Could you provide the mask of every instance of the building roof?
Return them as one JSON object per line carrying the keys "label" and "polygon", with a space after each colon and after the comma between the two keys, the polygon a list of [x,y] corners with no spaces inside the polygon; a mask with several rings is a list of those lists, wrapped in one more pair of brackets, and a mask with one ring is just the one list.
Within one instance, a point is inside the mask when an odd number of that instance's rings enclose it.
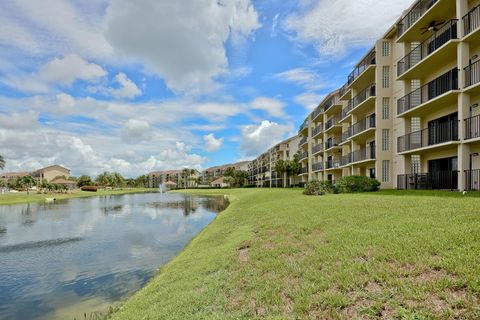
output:
{"label": "building roof", "polygon": [[45,171],[49,169],[54,169],[54,168],[70,172],[70,169],[63,167],[64,166],[53,164],[55,165],[51,165],[37,170],[34,172],[40,172]]}
{"label": "building roof", "polygon": [[166,182],[165,185],[170,186],[177,186],[177,183],[174,182],[169,180],[169,181]]}
{"label": "building roof", "polygon": [[226,183],[224,182],[224,178],[223,176],[211,182],[211,185],[222,184]]}
{"label": "building roof", "polygon": [[26,176],[30,174],[29,172],[8,172],[0,174],[0,177],[5,178],[10,178],[21,177]]}
{"label": "building roof", "polygon": [[165,170],[163,171],[157,171],[149,173],[148,175],[166,175],[168,174],[172,175],[173,174],[177,174],[181,173],[181,170]]}
{"label": "building roof", "polygon": [[213,171],[226,169],[230,167],[238,168],[246,164],[251,161],[242,161],[240,162],[239,162],[231,164],[227,164],[211,167],[205,170],[206,171]]}
{"label": "building roof", "polygon": [[66,185],[70,185],[75,184],[76,186],[76,182],[71,180],[67,180],[63,178],[57,178],[59,179],[55,179],[51,181],[51,183],[58,184]]}

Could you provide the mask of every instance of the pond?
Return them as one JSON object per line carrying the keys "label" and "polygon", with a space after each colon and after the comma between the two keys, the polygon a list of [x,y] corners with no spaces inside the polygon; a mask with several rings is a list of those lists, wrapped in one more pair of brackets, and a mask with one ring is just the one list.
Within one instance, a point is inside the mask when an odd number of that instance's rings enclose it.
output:
{"label": "pond", "polygon": [[146,284],[159,268],[182,250],[187,243],[213,220],[218,212],[224,209],[227,204],[223,197],[200,197],[175,194],[145,193],[139,194],[73,199],[50,203],[0,206],[0,319],[79,319],[93,311],[106,309],[115,302],[121,301]]}

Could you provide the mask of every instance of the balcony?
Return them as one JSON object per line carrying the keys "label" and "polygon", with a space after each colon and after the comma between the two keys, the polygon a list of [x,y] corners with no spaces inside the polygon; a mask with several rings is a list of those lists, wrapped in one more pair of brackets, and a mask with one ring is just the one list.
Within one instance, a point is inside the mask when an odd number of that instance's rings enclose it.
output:
{"label": "balcony", "polygon": [[318,135],[323,132],[323,125],[319,124],[321,125],[319,125],[312,130],[312,137],[316,137]]}
{"label": "balcony", "polygon": [[325,124],[325,131],[327,131],[336,125],[340,124],[339,123],[339,118],[337,117],[333,117],[329,119],[328,119],[326,123]]}
{"label": "balcony", "polygon": [[324,150],[323,145],[324,144],[319,144],[312,147],[312,154],[314,155],[318,153],[323,151]]}
{"label": "balcony", "polygon": [[303,137],[300,141],[298,147],[299,145],[299,149],[300,148],[305,144],[307,143],[308,139],[307,137]]}
{"label": "balcony", "polygon": [[464,41],[470,42],[473,43],[478,43],[480,36],[478,32],[476,31],[479,31],[480,23],[480,5],[478,5],[475,7],[468,13],[462,18],[464,27]]}
{"label": "balcony", "polygon": [[317,106],[317,108],[313,111],[312,116],[312,121],[315,121],[323,112],[323,108],[322,110],[321,106]]}
{"label": "balcony", "polygon": [[339,146],[337,139],[329,139],[325,144],[325,151],[329,151],[328,150]]}
{"label": "balcony", "polygon": [[350,91],[348,80],[339,90],[340,101],[341,100],[350,100],[351,98],[351,89]]}
{"label": "balcony", "polygon": [[306,119],[302,124],[299,129],[299,133],[305,130],[306,129],[308,129],[309,123],[308,119]]}
{"label": "balcony", "polygon": [[361,107],[367,106],[366,101],[370,99],[368,98],[375,97],[376,95],[376,86],[375,84],[371,84],[360,92],[352,99],[352,111],[356,110],[358,111],[363,108]]}
{"label": "balcony", "polygon": [[373,114],[363,119],[351,126],[351,134],[350,138],[357,136],[364,132],[368,130],[376,127],[376,118],[375,114]]}
{"label": "balcony", "polygon": [[376,152],[375,148],[372,148],[368,147],[366,148],[360,149],[352,152],[347,155],[342,157],[342,164],[343,166],[351,164],[355,164],[376,159]]}
{"label": "balcony", "polygon": [[399,80],[410,79],[416,79],[420,78],[431,69],[435,67],[438,63],[442,63],[450,57],[456,57],[457,47],[455,42],[448,42],[451,40],[458,39],[458,31],[457,24],[458,20],[452,20],[448,22],[428,39],[416,47],[397,63],[397,74]]}
{"label": "balcony", "polygon": [[349,101],[346,107],[342,109],[341,116],[341,121],[343,121],[347,116],[353,108],[353,105],[352,100],[349,100]]}
{"label": "balcony", "polygon": [[479,90],[473,86],[478,87],[477,84],[480,83],[480,60],[476,61],[476,62],[472,63],[464,69],[465,77],[465,87],[467,92],[472,91],[475,89]]}
{"label": "balcony", "polygon": [[437,145],[457,141],[459,140],[458,133],[458,121],[448,121],[450,122],[439,123],[431,127],[399,137],[397,147],[399,153],[402,153],[414,150],[431,147]]}
{"label": "balcony", "polygon": [[335,159],[328,159],[326,163],[326,169],[337,169],[341,167],[341,160]]}
{"label": "balcony", "polygon": [[340,144],[343,144],[349,140],[349,139],[352,135],[352,129],[350,126],[346,131],[342,133],[341,137],[341,141]]}
{"label": "balcony", "polygon": [[323,170],[324,166],[323,168],[323,163],[314,163],[312,166],[312,171],[314,171],[314,172]]}
{"label": "balcony", "polygon": [[299,175],[308,174],[308,167],[303,167],[299,170],[299,172],[300,170]]}
{"label": "balcony", "polygon": [[465,173],[465,190],[470,191],[480,191],[480,169],[475,169],[477,170],[466,170]]}
{"label": "balcony", "polygon": [[397,175],[397,189],[404,190],[458,190],[458,171],[440,171],[438,172],[410,174]]}
{"label": "balcony", "polygon": [[[458,90],[458,71],[456,68],[451,70],[414,91],[397,100],[397,112],[399,116],[411,110],[421,106],[434,99],[443,95],[452,90]],[[454,100],[456,101],[456,96]]]}
{"label": "balcony", "polygon": [[348,76],[348,80],[347,82],[349,86],[349,87],[360,79],[366,70],[372,70],[369,66],[374,66],[376,63],[376,54],[375,50],[371,50],[365,57],[357,66]]}
{"label": "balcony", "polygon": [[465,139],[471,139],[480,138],[480,114],[476,116],[465,119]]}
{"label": "balcony", "polygon": [[309,154],[307,153],[309,152],[304,152],[300,154],[299,157],[299,161],[301,161],[307,159],[308,159]]}

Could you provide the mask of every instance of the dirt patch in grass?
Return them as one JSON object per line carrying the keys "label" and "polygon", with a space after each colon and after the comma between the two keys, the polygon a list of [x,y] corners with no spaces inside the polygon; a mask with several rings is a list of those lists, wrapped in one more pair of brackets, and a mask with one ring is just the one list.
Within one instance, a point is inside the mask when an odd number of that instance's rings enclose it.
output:
{"label": "dirt patch in grass", "polygon": [[250,302],[250,308],[252,313],[258,317],[263,318],[265,318],[267,314],[266,308],[258,305],[255,299],[252,299]]}
{"label": "dirt patch in grass", "polygon": [[249,261],[249,246],[243,246],[238,249],[238,251],[239,259],[241,263],[245,263]]}

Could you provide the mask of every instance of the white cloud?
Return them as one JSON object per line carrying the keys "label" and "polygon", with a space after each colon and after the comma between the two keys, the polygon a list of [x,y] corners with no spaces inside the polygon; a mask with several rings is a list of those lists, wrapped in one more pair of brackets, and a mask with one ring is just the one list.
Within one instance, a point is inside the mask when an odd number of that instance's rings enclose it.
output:
{"label": "white cloud", "polygon": [[325,56],[342,56],[347,48],[373,46],[375,40],[383,34],[412,2],[412,0],[388,0],[382,1],[380,6],[378,0],[358,0],[354,1],[348,0],[320,0],[303,7],[300,11],[291,15],[285,20],[284,28],[294,33],[297,40],[313,44],[320,55]]}
{"label": "white cloud", "polygon": [[287,133],[291,132],[293,128],[292,125],[281,125],[277,123],[265,120],[259,125],[247,125],[242,128],[242,139],[240,148],[245,157],[254,157],[260,154],[284,139]]}
{"label": "white cloud", "polygon": [[309,90],[316,90],[322,88],[324,85],[319,76],[315,71],[305,68],[296,68],[288,70],[275,74],[274,77],[279,80],[293,83],[303,87]]}
{"label": "white cloud", "polygon": [[114,97],[118,99],[133,99],[141,95],[142,91],[138,87],[132,80],[128,78],[126,74],[119,72],[115,77],[114,81],[117,85],[117,87],[109,87],[101,85],[102,86],[92,86],[88,88],[90,92],[95,93],[99,92],[104,95]]}
{"label": "white cloud", "polygon": [[285,107],[284,103],[279,100],[265,97],[259,97],[255,99],[254,99],[251,104],[252,108],[256,110],[261,110],[265,111],[270,115],[274,117],[280,118],[285,116],[284,107]]}
{"label": "white cloud", "polygon": [[182,2],[166,0],[113,0],[107,10],[106,22],[107,26],[107,38],[117,52],[143,64],[155,73],[164,78],[169,88],[176,91],[200,92],[213,89],[215,78],[225,73],[228,66],[225,48],[225,44],[229,38],[238,43],[243,38],[252,34],[259,26],[257,13],[249,0],[235,0],[222,2],[215,0],[199,0],[191,2],[186,5]]}
{"label": "white cloud", "polygon": [[151,140],[152,137],[151,128],[148,122],[140,120],[133,119],[129,119],[123,126],[121,130],[121,136],[123,141],[132,144],[147,140]]}
{"label": "white cloud", "polygon": [[204,149],[208,152],[213,152],[218,151],[221,147],[224,141],[224,138],[215,138],[214,134],[212,133],[202,136],[205,143]]}
{"label": "white cloud", "polygon": [[320,104],[320,103],[324,97],[315,93],[309,92],[296,96],[294,99],[295,102],[303,106],[304,106],[307,111],[311,111]]}

